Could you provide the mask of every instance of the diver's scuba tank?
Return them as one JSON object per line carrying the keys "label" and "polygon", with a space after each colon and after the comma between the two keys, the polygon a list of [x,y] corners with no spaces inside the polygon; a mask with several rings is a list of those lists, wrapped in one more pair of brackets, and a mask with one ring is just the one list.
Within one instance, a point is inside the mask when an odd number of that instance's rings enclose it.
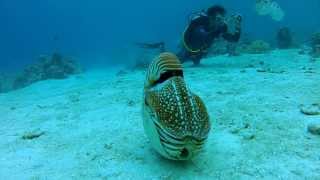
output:
{"label": "diver's scuba tank", "polygon": [[206,12],[203,8],[201,11],[197,11],[193,12],[190,13],[187,18],[188,22],[189,25],[191,21],[201,16],[207,16],[206,13]]}
{"label": "diver's scuba tank", "polygon": [[190,29],[189,30],[190,26],[190,25],[195,19],[200,18],[204,16],[207,16],[206,12],[207,11],[203,9],[203,10],[197,12],[193,12],[189,14],[188,19],[188,24],[184,31],[183,30],[182,39],[182,44],[183,46],[189,53],[196,54],[202,51],[204,49],[200,48],[197,48],[195,49],[189,46],[186,41],[186,35]]}

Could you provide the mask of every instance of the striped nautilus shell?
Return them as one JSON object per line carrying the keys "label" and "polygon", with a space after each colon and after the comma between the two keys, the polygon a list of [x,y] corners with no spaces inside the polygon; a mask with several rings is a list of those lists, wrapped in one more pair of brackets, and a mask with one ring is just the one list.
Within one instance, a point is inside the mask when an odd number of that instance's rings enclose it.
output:
{"label": "striped nautilus shell", "polygon": [[163,156],[169,159],[176,160],[188,160],[195,156],[202,148],[207,138],[210,128],[209,116],[205,106],[201,99],[187,88],[186,84],[183,77],[183,69],[178,57],[171,53],[163,53],[156,57],[150,65],[147,71],[147,75],[144,87],[143,119],[143,123],[145,131],[152,144],[153,148]]}

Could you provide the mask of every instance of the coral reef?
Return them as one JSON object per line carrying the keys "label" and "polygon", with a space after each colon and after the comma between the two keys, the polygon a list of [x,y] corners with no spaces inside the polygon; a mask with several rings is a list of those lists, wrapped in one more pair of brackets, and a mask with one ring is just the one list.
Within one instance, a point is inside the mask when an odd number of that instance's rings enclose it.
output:
{"label": "coral reef", "polygon": [[216,38],[208,50],[208,55],[206,56],[215,56],[228,53],[228,45],[229,43],[225,40],[222,38],[218,38],[217,40]]}
{"label": "coral reef", "polygon": [[284,28],[280,28],[277,33],[276,40],[277,40],[277,44],[278,48],[283,49],[287,49],[293,46],[293,41],[292,34],[289,28],[287,27],[282,27]]}
{"label": "coral reef", "polygon": [[256,0],[255,8],[258,15],[263,15],[261,16],[268,15],[274,20],[277,21],[281,21],[283,18],[285,14],[283,10],[281,8],[278,3],[272,0]]}
{"label": "coral reef", "polygon": [[300,45],[299,48],[298,54],[300,55],[304,55],[307,54],[312,51],[311,47],[303,44],[304,45]]}
{"label": "coral reef", "polygon": [[312,50],[311,55],[314,57],[320,57],[320,32],[316,32],[318,33],[314,33],[311,38],[311,44]]}
{"label": "coral reef", "polygon": [[65,58],[61,55],[57,53],[55,53],[51,56],[42,56],[40,57],[38,62],[26,68],[15,80],[13,84],[13,89],[17,89],[25,87],[35,82],[43,80],[52,79],[63,79],[68,77],[69,75],[81,73],[83,71],[82,70],[79,65],[75,63],[76,62],[70,59],[66,58]]}
{"label": "coral reef", "polygon": [[11,76],[13,75],[5,74],[0,74],[0,93],[4,93],[10,91],[12,86],[13,80],[14,82],[14,77]]}
{"label": "coral reef", "polygon": [[270,44],[266,42],[261,40],[257,40],[247,44],[243,44],[239,46],[237,51],[241,53],[257,54],[261,54],[269,52],[271,49]]}
{"label": "coral reef", "polygon": [[243,53],[252,54],[261,54],[269,52],[271,48],[270,44],[264,41],[260,40],[256,40],[252,41],[250,37],[247,36],[243,38],[237,43],[231,43],[221,38],[217,39],[213,42],[211,47],[209,48],[207,56],[210,57],[224,54],[228,54],[231,56],[235,56],[239,55]]}
{"label": "coral reef", "polygon": [[230,56],[235,56],[239,55],[239,52],[237,51],[237,47],[241,45],[244,42],[235,43],[229,42],[223,39],[224,38],[220,38],[215,40],[214,41],[208,50],[208,52],[207,56],[210,57],[216,56],[219,55],[228,54]]}

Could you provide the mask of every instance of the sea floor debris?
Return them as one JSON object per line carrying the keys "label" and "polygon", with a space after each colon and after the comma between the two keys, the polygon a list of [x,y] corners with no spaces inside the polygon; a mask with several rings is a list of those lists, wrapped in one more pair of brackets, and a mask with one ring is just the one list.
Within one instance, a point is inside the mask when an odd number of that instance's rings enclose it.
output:
{"label": "sea floor debris", "polygon": [[300,106],[300,110],[303,114],[308,115],[320,115],[320,104],[314,103],[315,104],[301,105]]}
{"label": "sea floor debris", "polygon": [[320,123],[312,123],[308,125],[308,131],[312,134],[316,135],[320,135]]}
{"label": "sea floor debris", "polygon": [[[249,54],[233,57],[223,55],[204,59],[201,67],[193,67],[191,63],[186,63],[184,76],[194,91],[198,93],[206,104],[210,115],[213,128],[207,140],[207,145],[201,153],[190,162],[176,163],[163,159],[150,147],[150,143],[144,133],[141,116],[142,88],[146,73],[142,70],[129,71],[124,75],[116,75],[120,69],[94,70],[83,73],[81,78],[70,78],[57,81],[44,81],[16,91],[0,94],[0,110],[1,114],[0,129],[0,168],[0,179],[67,179],[71,176],[75,179],[159,179],[163,178],[182,179],[319,179],[320,171],[319,151],[320,147],[319,134],[319,115],[307,115],[301,112],[301,109],[308,114],[317,114],[318,106],[313,104],[318,103],[320,85],[318,79],[318,74],[303,72],[309,68],[316,72],[320,70],[320,61],[310,63],[308,55],[298,55],[298,49],[272,51],[266,54]],[[275,70],[285,70],[285,73],[262,73],[255,70],[265,67]]]}
{"label": "sea floor debris", "polygon": [[21,138],[24,140],[32,140],[40,137],[46,133],[43,131],[35,130],[37,131],[26,132]]}

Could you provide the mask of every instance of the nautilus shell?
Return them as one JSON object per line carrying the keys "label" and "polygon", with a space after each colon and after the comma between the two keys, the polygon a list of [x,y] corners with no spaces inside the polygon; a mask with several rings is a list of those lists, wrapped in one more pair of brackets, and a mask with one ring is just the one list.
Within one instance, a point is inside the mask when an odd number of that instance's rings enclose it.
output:
{"label": "nautilus shell", "polygon": [[156,57],[150,65],[147,71],[147,75],[144,87],[143,120],[144,129],[154,149],[166,158],[174,160],[187,160],[192,158],[202,150],[210,129],[210,123],[208,114],[205,106],[201,99],[187,88],[186,84],[183,77],[183,70],[182,65],[177,57],[171,53],[162,53],[157,57]]}

